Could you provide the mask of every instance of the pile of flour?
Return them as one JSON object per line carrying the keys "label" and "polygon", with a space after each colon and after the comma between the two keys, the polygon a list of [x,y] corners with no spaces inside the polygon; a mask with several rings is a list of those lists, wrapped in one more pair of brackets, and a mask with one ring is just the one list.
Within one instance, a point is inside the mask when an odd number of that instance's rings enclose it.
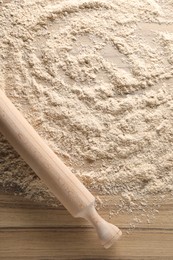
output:
{"label": "pile of flour", "polygon": [[[172,149],[173,133],[173,4],[159,0],[141,0],[137,1],[119,0],[58,1],[50,0],[0,1],[0,87],[56,153],[84,183],[88,188],[96,194],[109,195],[118,195],[122,198],[121,207],[130,210],[138,208],[139,204],[146,206],[147,198],[158,193],[163,194],[173,192],[173,153]],[[54,200],[46,188],[38,178],[16,153],[4,138],[0,135],[0,185],[1,189],[35,199],[44,200]]]}

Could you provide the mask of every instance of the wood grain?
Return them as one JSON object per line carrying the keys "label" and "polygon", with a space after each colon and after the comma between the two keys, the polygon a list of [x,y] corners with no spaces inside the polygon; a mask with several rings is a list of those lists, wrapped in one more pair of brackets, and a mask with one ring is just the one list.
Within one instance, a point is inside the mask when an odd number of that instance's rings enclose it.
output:
{"label": "wood grain", "polygon": [[[65,259],[75,260],[94,259],[157,259],[173,259],[173,199],[167,199],[160,208],[159,213],[150,225],[145,222],[137,224],[135,229],[128,234],[129,224],[133,215],[137,214],[137,212],[131,215],[127,213],[112,217],[111,222],[120,226],[123,231],[123,235],[121,240],[117,242],[115,246],[107,250],[103,249],[98,240],[94,231],[85,220],[72,218],[69,213],[61,206],[57,209],[47,206],[43,203],[36,203],[17,197],[0,193],[0,260],[21,259],[30,259],[34,260],[42,259],[46,260]],[[105,208],[99,211],[108,221],[109,217],[107,211],[109,209]]]}

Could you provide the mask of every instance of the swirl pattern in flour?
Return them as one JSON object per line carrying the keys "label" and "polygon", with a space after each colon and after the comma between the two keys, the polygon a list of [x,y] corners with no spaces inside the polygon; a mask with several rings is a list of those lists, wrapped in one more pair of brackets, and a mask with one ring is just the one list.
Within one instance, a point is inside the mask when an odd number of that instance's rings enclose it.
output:
{"label": "swirl pattern in flour", "polygon": [[[0,79],[1,87],[50,146],[83,181],[90,189],[96,190],[101,194],[121,194],[130,209],[138,205],[138,201],[144,200],[144,196],[161,192],[173,192],[173,185],[172,160],[173,156],[171,147],[173,132],[173,105],[172,101],[173,93],[171,86],[173,79],[173,31],[172,27],[173,19],[168,7],[164,8],[163,3],[158,1],[114,1],[55,1],[33,1],[17,1],[1,5],[0,22],[2,28],[0,42],[2,49],[0,60]],[[0,141],[3,148],[1,152],[2,161],[0,168],[2,175],[0,182],[5,189],[13,189],[32,197],[46,196],[46,190],[41,183],[9,146],[2,137]],[[6,162],[6,155],[10,160]]]}

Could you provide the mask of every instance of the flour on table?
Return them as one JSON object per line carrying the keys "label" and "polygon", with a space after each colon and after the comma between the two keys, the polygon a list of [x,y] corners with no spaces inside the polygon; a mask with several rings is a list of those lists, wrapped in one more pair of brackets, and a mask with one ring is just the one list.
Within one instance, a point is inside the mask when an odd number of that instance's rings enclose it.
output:
{"label": "flour on table", "polygon": [[[173,133],[173,6],[170,0],[166,2],[159,0],[124,1],[120,0],[100,1],[93,0],[81,1],[15,0],[17,1],[0,1],[0,86],[11,100],[38,132],[46,141],[57,155],[61,158],[89,189],[99,195],[119,195],[121,199],[121,210],[145,209],[150,195],[169,193],[173,192],[173,153],[172,149]],[[39,200],[53,200],[45,186],[10,146],[4,138],[0,135],[0,187],[4,190]]]}

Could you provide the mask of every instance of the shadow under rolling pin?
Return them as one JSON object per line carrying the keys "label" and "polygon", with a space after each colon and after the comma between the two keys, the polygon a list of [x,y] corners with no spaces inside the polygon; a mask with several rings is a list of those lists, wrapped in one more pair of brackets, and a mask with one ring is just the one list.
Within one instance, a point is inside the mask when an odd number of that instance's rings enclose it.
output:
{"label": "shadow under rolling pin", "polygon": [[95,200],[94,196],[89,191],[48,146],[12,103],[6,95],[0,89],[0,130],[9,142],[26,162],[45,183],[53,193],[66,208],[74,217],[82,217],[88,220],[95,229],[100,239],[102,244],[105,248],[109,248],[121,235],[121,231],[115,226],[105,221],[97,212],[94,206]]}

